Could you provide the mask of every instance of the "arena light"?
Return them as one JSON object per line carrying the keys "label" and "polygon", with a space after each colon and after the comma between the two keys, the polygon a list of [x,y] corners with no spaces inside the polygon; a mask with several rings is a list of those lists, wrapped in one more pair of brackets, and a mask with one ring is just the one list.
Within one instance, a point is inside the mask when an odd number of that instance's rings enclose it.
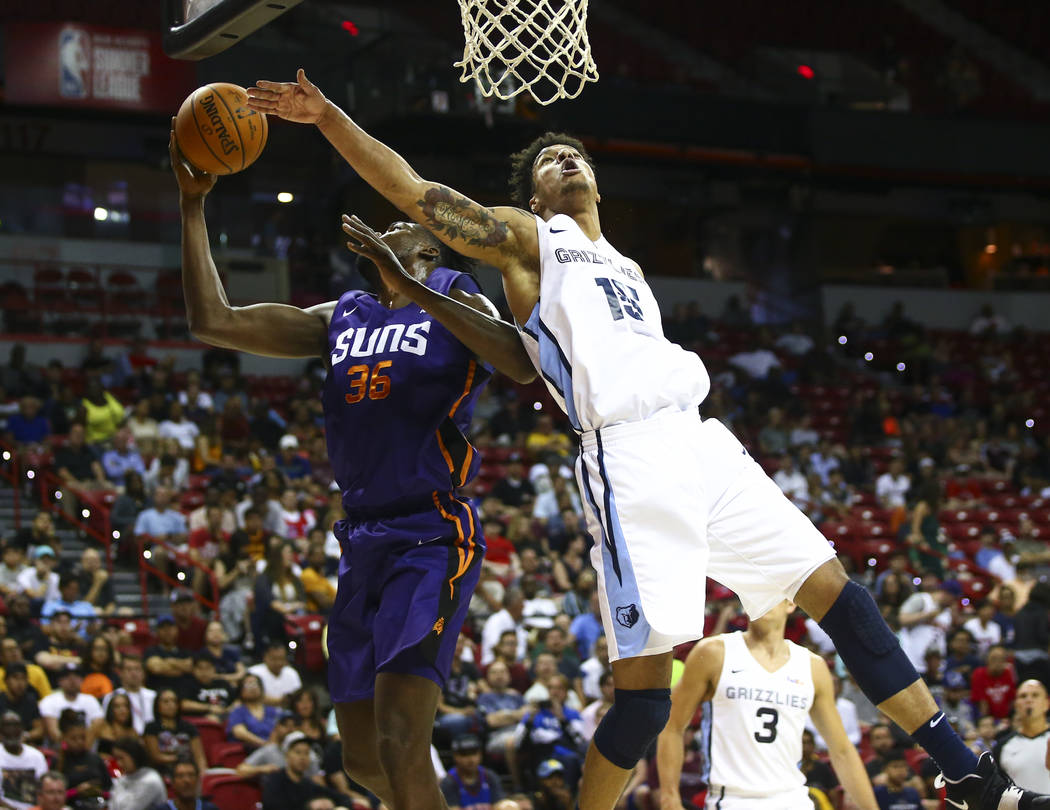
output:
{"label": "arena light", "polygon": [[920,586],[922,581],[920,577],[917,576],[912,579],[913,585],[917,587]]}
{"label": "arena light", "polygon": [[179,571],[176,576],[177,579],[181,582],[181,581],[185,581],[186,577],[186,576],[185,572],[181,571]]}
{"label": "arena light", "polygon": [[807,80],[812,80],[815,76],[815,72],[813,68],[806,64],[799,64],[796,69],[798,75]]}
{"label": "arena light", "polygon": [[534,401],[533,406],[534,411],[538,411],[542,410],[542,403],[539,401]]}
{"label": "arena light", "polygon": [[843,335],[840,335],[837,340],[837,342],[841,345],[846,345],[848,341],[847,336]]}
{"label": "arena light", "polygon": [[106,221],[109,217],[109,212],[106,208],[102,207],[96,207],[94,210],[94,219],[97,221]]}
{"label": "arena light", "polygon": [[89,509],[85,508],[81,510],[81,513],[82,517],[86,519],[90,517],[91,513]]}
{"label": "arena light", "polygon": [[906,370],[906,364],[903,362],[897,362],[896,367],[897,371],[902,372]]}
{"label": "arena light", "polygon": [[147,560],[153,559],[152,558],[152,551],[148,549],[147,549],[143,551],[143,558]]}
{"label": "arena light", "polygon": [[869,351],[864,354],[864,357],[865,361],[871,362],[874,358],[874,357],[873,353]]}
{"label": "arena light", "polygon": [[279,192],[277,195],[277,202],[285,204],[293,202],[294,198],[293,193],[289,192]]}
{"label": "arena light", "polygon": [[62,498],[62,493],[60,490],[56,490],[54,494],[54,498],[57,500],[61,500]]}
{"label": "arena light", "polygon": [[3,451],[3,459],[4,461],[8,461],[11,459],[11,455],[9,451]]}
{"label": "arena light", "polygon": [[876,558],[872,557],[867,559],[867,565],[870,567],[874,567],[878,563],[877,562]]}
{"label": "arena light", "polygon": [[962,607],[966,607],[970,605],[970,599],[965,597],[961,600]]}
{"label": "arena light", "polygon": [[340,27],[350,35],[355,37],[359,35],[359,29],[354,22],[347,20],[343,20]]}
{"label": "arena light", "polygon": [[35,471],[31,469],[26,472],[26,477],[31,480],[35,478]]}
{"label": "arena light", "polygon": [[293,640],[292,640],[288,642],[288,648],[293,651],[297,649],[297,642]]}
{"label": "arena light", "polygon": [[989,243],[985,247],[985,253],[990,254],[995,254],[997,251],[997,245]]}
{"label": "arena light", "polygon": [[1025,426],[1030,429],[1034,427],[1035,423],[1035,419],[1029,418],[1025,420]]}
{"label": "arena light", "polygon": [[112,531],[112,538],[115,540],[119,540],[121,536],[121,532],[117,530],[113,530],[115,531]]}

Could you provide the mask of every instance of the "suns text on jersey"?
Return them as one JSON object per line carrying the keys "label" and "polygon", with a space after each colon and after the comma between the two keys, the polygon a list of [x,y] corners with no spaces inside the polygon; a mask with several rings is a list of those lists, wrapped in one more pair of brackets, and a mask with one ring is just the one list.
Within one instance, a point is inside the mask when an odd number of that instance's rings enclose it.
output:
{"label": "suns text on jersey", "polygon": [[731,700],[745,700],[764,703],[772,705],[804,709],[808,708],[809,702],[806,696],[797,694],[782,694],[778,690],[757,688],[726,686],[725,697]]}
{"label": "suns text on jersey", "polygon": [[559,248],[555,250],[555,258],[560,263],[570,263],[574,262],[596,264],[606,266],[635,281],[641,281],[644,277],[632,268],[627,266],[618,266],[601,254],[594,251]]}
{"label": "suns text on jersey", "polygon": [[360,327],[350,327],[340,333],[336,338],[331,356],[332,366],[336,365],[348,356],[357,358],[389,353],[405,352],[421,356],[425,355],[428,343],[428,336],[432,321],[427,320],[408,325],[393,323],[378,328]]}

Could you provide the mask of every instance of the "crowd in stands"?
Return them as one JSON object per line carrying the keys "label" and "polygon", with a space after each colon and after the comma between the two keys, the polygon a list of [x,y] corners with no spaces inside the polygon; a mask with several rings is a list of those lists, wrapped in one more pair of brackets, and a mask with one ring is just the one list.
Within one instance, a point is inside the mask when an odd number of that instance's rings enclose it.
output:
{"label": "crowd in stands", "polygon": [[[140,343],[108,348],[93,340],[78,368],[32,365],[18,345],[0,371],[0,414],[9,448],[56,474],[58,493],[22,529],[5,533],[0,564],[0,767],[4,800],[13,807],[56,809],[51,793],[75,807],[147,808],[171,798],[177,808],[195,807],[202,773],[224,773],[261,786],[263,809],[373,807],[377,802],[340,768],[339,734],[322,674],[289,657],[294,619],[324,614],[333,602],[340,549],[332,528],[343,512],[325,449],[318,389],[325,369],[312,361],[298,378],[246,378],[234,353],[206,350],[200,370],[181,371]],[[870,590],[952,721],[975,750],[1010,745],[1013,737],[1047,733],[1050,633],[1050,449],[1040,404],[1050,379],[1035,337],[982,310],[970,332],[932,332],[895,307],[881,323],[867,324],[846,306],[826,333],[754,325],[742,303],[733,299],[716,318],[694,305],[677,307],[664,324],[669,337],[701,354],[714,383],[701,412],[729,424],[784,491],[834,542],[851,576]],[[586,747],[614,694],[580,499],[572,473],[576,443],[540,386],[496,380],[477,405],[473,439],[486,460],[471,490],[482,512],[488,552],[434,727],[435,763],[450,807],[492,806],[570,810]],[[826,655],[838,675],[840,713],[884,798],[895,807],[938,808],[932,764],[858,692],[816,623],[795,615],[788,636]],[[168,608],[142,628],[117,605],[106,556],[136,572],[144,554],[152,567],[146,588],[163,596]],[[108,548],[90,542],[78,558],[64,551],[56,528],[81,509],[108,514],[114,540]],[[747,621],[731,591],[709,581],[707,634],[744,628]],[[816,736],[808,736],[803,767],[818,803],[841,794]],[[681,801],[702,805],[704,760],[698,726],[687,736]],[[639,763],[623,802],[642,809],[658,807],[659,778],[651,761]]]}

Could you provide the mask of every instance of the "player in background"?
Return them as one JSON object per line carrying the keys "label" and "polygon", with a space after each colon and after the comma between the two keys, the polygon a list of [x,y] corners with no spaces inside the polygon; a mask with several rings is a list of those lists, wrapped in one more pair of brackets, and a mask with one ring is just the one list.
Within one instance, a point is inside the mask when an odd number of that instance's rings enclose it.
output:
{"label": "player in background", "polygon": [[[230,307],[210,252],[203,203],[216,178],[190,168],[177,151],[173,126],[170,143],[172,165],[181,191],[183,285],[190,328],[195,337],[210,344],[272,357],[323,357],[329,369],[322,394],[329,455],[348,517],[334,528],[342,547],[338,591],[328,624],[329,686],[336,710],[347,772],[394,810],[445,807],[429,753],[437,703],[479,573],[484,547],[477,510],[457,493],[474,475],[480,461],[465,435],[474,404],[493,367],[524,381],[534,375],[513,326],[501,321],[471,275],[451,268],[462,260],[419,225],[396,222],[381,236],[356,219],[347,247],[371,261],[378,270],[377,296],[353,290],[332,301],[305,309],[275,303]],[[416,306],[402,291],[417,286],[416,295],[455,328],[455,335]]]}
{"label": "player in background", "polygon": [[702,419],[698,411],[711,385],[701,359],[665,339],[657,303],[638,265],[615,250],[601,232],[595,171],[583,145],[569,136],[547,132],[513,157],[516,207],[484,207],[444,185],[424,179],[398,154],[366,133],[299,71],[296,82],[259,82],[247,91],[249,108],[316,127],[365,181],[450,247],[500,270],[506,299],[534,364],[581,437],[576,479],[584,496],[602,614],[616,686],[615,701],[600,723],[586,757],[579,799],[580,810],[612,810],[634,767],[664,727],[669,713],[672,647],[699,636],[704,617],[704,577],[710,576],[738,593],[748,614],[756,619],[787,597],[820,623],[866,696],[928,751],[943,771],[949,800],[960,810],[1030,810],[1050,807],[1050,798],[1021,792],[986,753],[979,760],[947,722],[866,589],[850,581],[825,538],[780,491],[727,428],[715,419]]}
{"label": "player in background", "polygon": [[827,742],[833,768],[846,792],[860,810],[879,810],[869,778],[857,751],[849,741],[836,708],[833,681],[824,659],[783,638],[786,621],[795,606],[786,599],[740,632],[711,636],[700,641],[690,652],[681,678],[673,690],[669,721],[658,738],[657,753],[661,810],[683,810],[677,787],[682,773],[682,736],[700,703],[711,700],[711,735],[707,753],[710,772],[706,805],[711,810],[809,810],[813,807],[799,764],[802,758],[802,735],[808,715]]}

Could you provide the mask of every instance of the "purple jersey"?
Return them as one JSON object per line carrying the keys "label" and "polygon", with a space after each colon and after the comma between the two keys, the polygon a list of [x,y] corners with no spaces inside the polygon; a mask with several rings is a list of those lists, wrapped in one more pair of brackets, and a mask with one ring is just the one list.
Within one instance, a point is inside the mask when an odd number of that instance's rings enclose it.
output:
{"label": "purple jersey", "polygon": [[[476,474],[480,457],[465,436],[477,397],[491,375],[491,368],[479,361],[452,333],[413,303],[392,311],[367,292],[349,291],[339,299],[329,326],[330,368],[322,390],[328,452],[348,516],[382,512],[413,511],[431,503],[435,492],[448,493],[467,483]],[[446,295],[453,287],[473,294],[481,291],[471,276],[440,266],[431,272],[425,283],[432,290]]]}

